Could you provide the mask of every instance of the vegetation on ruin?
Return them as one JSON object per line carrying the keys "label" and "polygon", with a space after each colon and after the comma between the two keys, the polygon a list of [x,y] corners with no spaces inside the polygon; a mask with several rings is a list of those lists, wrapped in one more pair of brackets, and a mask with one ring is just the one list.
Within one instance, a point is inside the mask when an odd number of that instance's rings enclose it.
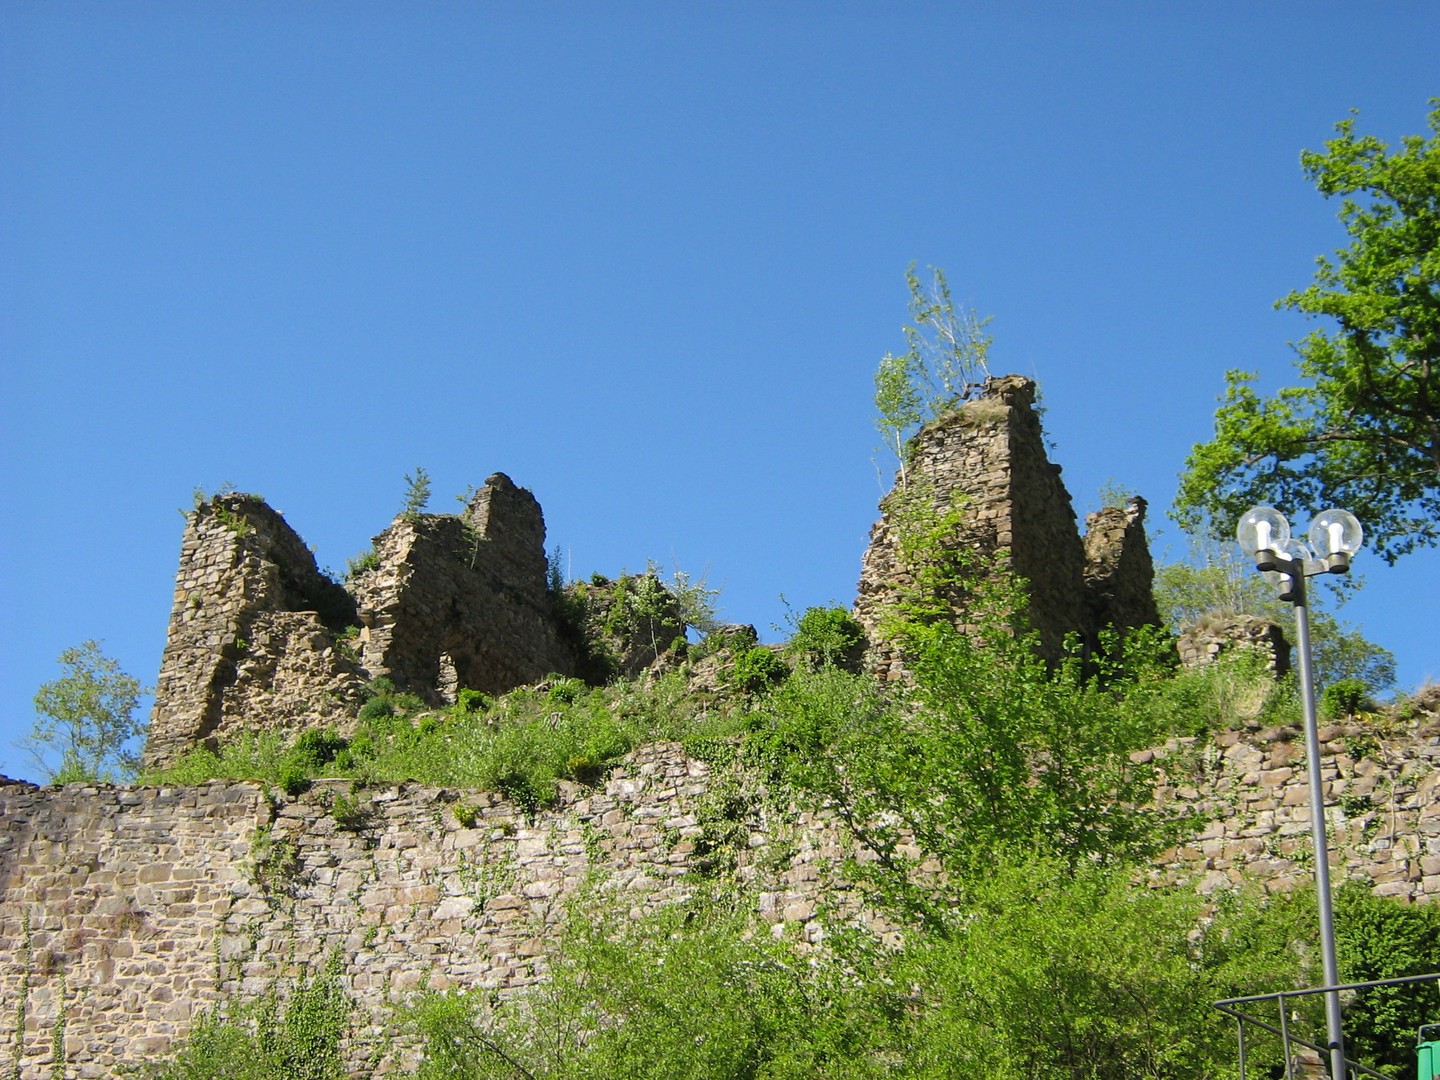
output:
{"label": "vegetation on ruin", "polygon": [[[1271,584],[1233,549],[1202,538],[1196,539],[1191,561],[1156,566],[1154,585],[1155,602],[1166,627],[1178,634],[1187,628],[1230,616],[1248,615],[1270,620],[1285,629],[1288,640],[1295,641],[1293,606],[1279,600]],[[1390,651],[1371,641],[1333,612],[1313,605],[1309,613],[1312,630],[1312,657],[1317,685],[1324,687],[1353,679],[1361,683],[1369,694],[1377,696],[1393,689],[1396,681],[1395,658]]]}
{"label": "vegetation on ruin", "polygon": [[[503,1078],[678,1077],[1029,1077],[1047,1069],[1073,1078],[1233,1077],[1233,1030],[1207,1003],[1221,997],[1302,984],[1315,978],[1308,900],[1239,889],[1203,900],[1190,887],[1149,881],[1148,860],[1195,823],[1150,796],[1166,771],[1190,768],[1185,759],[1143,754],[1174,736],[1297,720],[1294,692],[1242,653],[1197,671],[1176,671],[1165,635],[1137,632],[1046,666],[1022,619],[1024,586],[950,543],[954,512],[914,488],[901,495],[902,551],[913,586],[884,630],[902,648],[914,682],[883,687],[853,664],[861,629],[839,608],[804,611],[784,649],[764,648],[746,628],[721,628],[674,658],[670,670],[597,686],[561,676],[493,698],[470,690],[440,710],[377,679],[349,737],[313,730],[288,743],[278,735],[247,735],[216,753],[198,750],[151,780],[179,784],[218,775],[251,777],[296,794],[318,777],[349,777],[362,787],[338,813],[359,813],[365,784],[407,781],[503,791],[533,814],[555,800],[562,780],[591,785],[635,745],[675,739],[716,768],[692,858],[690,899],[638,919],[605,890],[603,866],[546,956],[548,979],[521,993],[427,992],[405,1001],[395,1020],[422,1051],[417,1077]],[[823,948],[766,933],[753,919],[759,900],[734,872],[756,822],[797,803],[833,806],[858,855],[833,869],[856,886],[888,931],[828,912]],[[1435,927],[1395,902],[1365,896],[1365,914],[1343,930],[1395,942],[1396,973],[1423,970]],[[1351,1010],[1358,1044],[1380,1062],[1405,1053],[1400,1034],[1426,1004],[1414,995]],[[183,1054],[248,1054],[263,1025],[242,1010],[202,1025]],[[935,600],[963,587],[974,625],[960,632]],[[1251,1069],[1276,1064],[1277,1048],[1260,1039],[1249,1047]],[[224,1076],[218,1065],[168,1076]],[[280,855],[255,862],[274,877]]]}
{"label": "vegetation on ruin", "polygon": [[984,330],[990,319],[980,318],[973,309],[956,308],[943,269],[928,267],[928,280],[921,280],[912,262],[906,273],[909,321],[901,328],[908,348],[901,354],[885,354],[875,373],[876,424],[888,450],[894,453],[901,466],[901,487],[907,484],[906,443],[921,425],[940,416],[972,397],[988,377],[987,356],[992,339]]}
{"label": "vegetation on ruin", "polygon": [[[1185,761],[1133,757],[1169,736],[1283,717],[1294,708],[1282,688],[1253,696],[1273,679],[1236,661],[1196,672],[1172,671],[1158,642],[1138,634],[1099,664],[1074,657],[1053,670],[1038,661],[1005,596],[1015,582],[998,583],[981,634],[962,634],[941,620],[899,619],[916,682],[889,690],[841,665],[851,627],[840,611],[815,608],[799,617],[784,678],[762,688],[695,694],[684,671],[596,688],[562,678],[493,699],[469,692],[449,710],[428,710],[381,683],[371,716],[350,740],[312,732],[288,748],[269,742],[270,765],[301,761],[316,775],[428,774],[429,782],[498,788],[536,809],[562,776],[595,783],[606,763],[639,741],[675,737],[716,765],[716,783],[702,810],[690,899],[638,919],[605,888],[603,867],[548,950],[546,981],[500,998],[484,990],[421,993],[403,1001],[394,1021],[423,1052],[416,1076],[474,1078],[710,1077],[823,1078],[972,1076],[1008,1080],[1050,1071],[1073,1078],[1218,1078],[1234,1076],[1233,1030],[1208,1003],[1222,997],[1314,981],[1313,898],[1239,889],[1203,899],[1190,888],[1147,881],[1146,860],[1191,823],[1148,798],[1162,768],[1186,769]],[[865,855],[834,869],[855,883],[892,932],[862,929],[830,911],[822,949],[755,926],[758,899],[733,872],[758,816],[817,801],[833,806]],[[1387,976],[1426,969],[1440,940],[1440,908],[1408,908],[1359,888],[1341,891],[1339,928],[1349,970]],[[1346,1021],[1369,1061],[1402,1062],[1429,999],[1415,992],[1352,1005]],[[225,1046],[249,1055],[262,1025],[242,1010],[207,1020],[177,1060],[214,1060],[211,1070],[162,1073],[163,1078],[225,1076]],[[730,663],[756,646],[733,633],[714,646],[711,662]],[[1277,1063],[1277,1047],[1260,1039],[1249,1046],[1251,1070]],[[473,771],[457,783],[457,761]],[[1380,954],[1395,962],[1366,968]]]}
{"label": "vegetation on ruin", "polygon": [[[557,800],[563,782],[593,786],[634,746],[673,739],[715,767],[700,809],[686,899],[642,916],[596,872],[544,957],[545,980],[504,995],[481,989],[422,992],[398,1004],[394,1024],[420,1056],[414,1076],[491,1080],[889,1078],[1229,1080],[1237,1075],[1233,1027],[1208,1004],[1219,998],[1319,983],[1313,894],[1238,885],[1203,896],[1155,870],[1155,856],[1194,830],[1195,818],[1153,794],[1195,767],[1185,743],[1230,728],[1296,724],[1296,689],[1243,649],[1195,671],[1178,669],[1164,628],[1071,645],[1057,664],[1041,661],[1023,615],[1025,588],[955,540],[960,510],[905,474],[906,441],[920,423],[965,400],[986,374],[984,322],[955,310],[943,273],[924,283],[911,268],[907,352],[884,357],[875,381],[881,433],[902,462],[902,483],[886,502],[909,586],[884,629],[912,678],[885,685],[859,671],[862,629],[841,609],[806,610],[784,648],[763,647],[748,628],[716,627],[705,583],[648,573],[567,586],[552,562],[551,597],[565,631],[590,659],[591,682],[558,676],[493,698],[468,689],[442,709],[377,678],[349,733],[249,734],[143,778],[173,785],[220,777],[255,779],[293,797],[321,778],[351,779],[357,790],[330,798],[340,828],[367,828],[365,785],[413,780],[454,789],[501,791],[533,815]],[[1341,322],[1301,344],[1301,374],[1313,384],[1262,401],[1244,373],[1232,373],[1213,442],[1194,451],[1180,511],[1226,522],[1256,497],[1347,502],[1376,524],[1387,558],[1440,538],[1435,461],[1435,196],[1440,139],[1408,139],[1395,155],[1345,122],[1325,153],[1305,155],[1305,168],[1324,193],[1369,197],[1342,207],[1354,244],[1284,304]],[[205,1016],[156,1079],[334,1077],[355,1017],[335,969]],[[854,853],[831,871],[849,884],[803,940],[758,922],[759,898],[735,871],[757,822],[800,805],[832,809]],[[1342,972],[1356,980],[1423,973],[1440,953],[1440,905],[1406,906],[1349,883],[1335,897]],[[1379,745],[1372,695],[1394,684],[1392,656],[1317,612],[1326,713],[1370,722],[1351,737],[1355,758]],[[1407,986],[1348,999],[1345,1024],[1355,1054],[1398,1079],[1412,1066],[1415,1028],[1436,1018],[1435,988]],[[1279,614],[1256,576],[1206,561],[1160,570],[1156,599],[1169,626],[1236,613]],[[257,833],[252,870],[273,895],[289,887],[295,853]],[[664,662],[635,679],[614,679],[614,641],[639,635]],[[1247,1046],[1251,1075],[1281,1070],[1278,1041],[1254,1035]],[[1319,998],[1294,1003],[1289,1025],[1318,1030]],[[417,469],[404,512],[423,509],[429,479]],[[467,828],[477,812],[461,798],[451,812]],[[968,625],[955,627],[951,604],[963,595]]]}
{"label": "vegetation on ruin", "polygon": [[184,1046],[168,1062],[144,1070],[144,1080],[341,1080],[347,1076],[341,1046],[353,1019],[353,1005],[343,987],[338,957],[333,955],[323,970],[290,983],[283,997],[278,982],[255,1000],[234,1002],[199,1015]]}
{"label": "vegetation on ruin", "polygon": [[431,495],[431,479],[427,471],[422,467],[417,467],[413,474],[408,473],[404,476],[406,490],[400,516],[408,520],[414,520],[427,508]]}

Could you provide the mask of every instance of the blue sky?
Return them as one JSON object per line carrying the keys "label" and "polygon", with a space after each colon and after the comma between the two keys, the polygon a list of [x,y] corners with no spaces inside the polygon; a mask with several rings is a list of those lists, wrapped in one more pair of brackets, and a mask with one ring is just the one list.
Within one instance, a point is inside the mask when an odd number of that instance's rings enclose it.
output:
{"label": "blue sky", "polygon": [[[402,507],[405,474],[422,465],[434,477],[434,510],[497,470],[533,491],[574,575],[675,564],[722,587],[722,616],[777,638],[789,606],[851,602],[868,529],[889,471],[872,424],[872,375],[881,354],[902,348],[907,263],[944,267],[957,299],[993,316],[992,368],[1039,379],[1056,458],[1081,516],[1110,482],[1148,497],[1155,554],[1179,559],[1185,546],[1164,517],[1188,448],[1207,437],[1226,368],[1258,370],[1267,389],[1286,384],[1303,320],[1272,305],[1344,239],[1334,211],[1306,182],[1297,161],[1355,107],[1361,128],[1389,140],[1425,130],[1426,100],[1439,93],[1440,11],[1433,3],[700,3],[14,3],[0,7],[0,465],[0,772],[33,778],[37,770],[13,744],[32,724],[31,698],[62,650],[92,636],[146,683],[158,672],[183,521],[193,488],[230,484],[263,494],[337,571]],[[1405,687],[1440,677],[1440,557],[1431,551],[1390,566],[1360,557],[1368,585],[1340,614],[1397,654]]]}

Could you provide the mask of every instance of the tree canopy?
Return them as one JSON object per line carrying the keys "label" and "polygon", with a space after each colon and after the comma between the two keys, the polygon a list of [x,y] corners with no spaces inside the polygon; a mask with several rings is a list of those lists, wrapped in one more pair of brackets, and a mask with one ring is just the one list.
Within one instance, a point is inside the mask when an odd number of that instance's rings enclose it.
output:
{"label": "tree canopy", "polygon": [[[134,776],[140,762],[136,742],[147,730],[144,722],[133,717],[141,696],[148,691],[134,678],[123,671],[115,660],[104,655],[98,641],[88,640],[77,647],[64,650],[58,658],[66,674],[41,686],[34,699],[37,718],[31,734],[23,741],[55,783],[93,781],[124,782]],[[52,753],[59,753],[59,767],[51,767],[46,757]]]}
{"label": "tree canopy", "polygon": [[990,318],[980,318],[974,309],[956,309],[943,270],[930,267],[930,281],[921,280],[913,263],[907,268],[906,280],[910,295],[908,310],[910,320],[902,328],[908,348],[900,355],[886,353],[875,372],[877,427],[888,447],[899,459],[905,486],[905,441],[922,424],[952,410],[979,390],[988,376],[987,357],[992,338],[984,332]]}
{"label": "tree canopy", "polygon": [[1305,151],[1300,159],[1306,175],[1326,197],[1341,195],[1340,218],[1352,242],[1332,258],[1319,257],[1313,284],[1284,296],[1276,305],[1331,319],[1339,325],[1314,331],[1296,346],[1302,385],[1284,388],[1267,398],[1256,389],[1256,373],[1232,370],[1217,414],[1214,438],[1191,451],[1175,506],[1181,524],[1197,523],[1204,515],[1225,528],[1249,506],[1260,502],[1317,510],[1329,505],[1345,506],[1362,519],[1378,553],[1389,562],[1419,547],[1440,544],[1440,98],[1428,116],[1431,137],[1405,136],[1394,153],[1374,135],[1356,135],[1353,116],[1340,122],[1323,152]]}

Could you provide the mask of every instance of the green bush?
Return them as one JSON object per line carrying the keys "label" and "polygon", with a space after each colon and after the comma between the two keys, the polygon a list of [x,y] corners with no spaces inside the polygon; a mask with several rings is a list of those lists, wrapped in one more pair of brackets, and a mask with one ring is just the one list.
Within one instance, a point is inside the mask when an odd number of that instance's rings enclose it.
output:
{"label": "green bush", "polygon": [[309,789],[311,785],[311,776],[303,764],[293,761],[287,761],[280,766],[277,778],[278,786],[288,795],[292,797],[300,795]]}
{"label": "green bush", "polygon": [[560,678],[548,691],[549,698],[552,703],[560,705],[569,705],[574,703],[587,692],[588,688],[581,680],[573,678]]}
{"label": "green bush", "polygon": [[491,696],[480,691],[466,688],[462,688],[458,693],[454,708],[455,713],[462,715],[468,715],[485,711],[491,705]]}
{"label": "green bush", "polygon": [[841,608],[812,607],[806,610],[795,623],[795,632],[787,646],[787,651],[809,667],[835,666],[858,672],[865,639],[863,628],[848,612]]}
{"label": "green bush", "polygon": [[1334,719],[1353,717],[1361,713],[1374,710],[1374,703],[1369,694],[1367,684],[1359,679],[1351,678],[1340,680],[1324,688],[1321,695],[1321,710],[1325,716]]}
{"label": "green bush", "polygon": [[855,1078],[889,1076],[888,1064],[871,1043],[871,1033],[896,1011],[887,1007],[892,994],[882,988],[878,1007],[868,999],[873,986],[848,977],[838,961],[826,956],[798,957],[790,944],[756,933],[724,904],[695,902],[673,906],[636,921],[627,912],[590,902],[574,907],[558,947],[548,959],[548,982],[493,1005],[483,993],[425,994],[407,1014],[411,1027],[423,1041],[424,1056],[418,1080],[473,1080],[484,1078],[673,1080]]}
{"label": "green bush", "polygon": [[760,693],[782,682],[790,673],[790,669],[775,652],[762,646],[754,646],[736,654],[733,664],[724,677],[726,684],[734,690],[748,694]]}
{"label": "green bush", "polygon": [[340,1046],[352,1022],[355,1007],[340,984],[338,958],[332,956],[320,973],[296,982],[284,999],[276,987],[253,1001],[237,1003],[200,1015],[181,1049],[167,1062],[147,1068],[146,1080],[342,1080],[346,1075]]}
{"label": "green bush", "polygon": [[698,644],[691,649],[690,654],[693,659],[700,659],[725,651],[736,653],[758,646],[758,636],[753,627],[746,625],[736,625],[718,628],[705,635]]}
{"label": "green bush", "polygon": [[317,770],[332,761],[343,750],[347,747],[347,740],[329,729],[310,729],[301,733],[291,753],[292,759],[306,768]]}
{"label": "green bush", "polygon": [[346,560],[345,580],[352,581],[361,574],[378,568],[380,564],[378,553],[372,547]]}
{"label": "green bush", "polygon": [[388,697],[374,697],[364,703],[357,714],[357,720],[365,721],[394,716],[396,712],[394,705]]}
{"label": "green bush", "polygon": [[[1389,897],[1377,896],[1362,882],[1349,881],[1337,889],[1334,900],[1337,959],[1347,981],[1363,982],[1433,973],[1440,965],[1440,907],[1434,904],[1406,904]],[[1359,991],[1345,1006],[1345,1028],[1349,1055],[1400,1077],[1410,1077],[1415,1064],[1414,1039],[1420,1024],[1440,1022],[1440,987],[1432,982]]]}
{"label": "green bush", "polygon": [[372,805],[344,792],[336,792],[330,806],[330,815],[340,830],[358,832],[368,828],[375,816],[375,811]]}

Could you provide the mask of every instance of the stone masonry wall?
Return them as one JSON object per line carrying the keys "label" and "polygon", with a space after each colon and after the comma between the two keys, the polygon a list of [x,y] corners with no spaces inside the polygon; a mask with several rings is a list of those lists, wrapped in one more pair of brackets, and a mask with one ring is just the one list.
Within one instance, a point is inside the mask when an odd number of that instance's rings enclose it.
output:
{"label": "stone masonry wall", "polygon": [[[1290,728],[1270,728],[1252,732],[1223,732],[1212,739],[1179,741],[1191,768],[1158,795],[1163,800],[1176,800],[1196,806],[1206,822],[1194,839],[1162,856],[1160,866],[1206,893],[1239,882],[1243,873],[1257,877],[1273,892],[1313,880],[1310,811],[1303,731]],[[1402,736],[1381,736],[1372,724],[1328,725],[1319,729],[1321,767],[1333,879],[1358,879],[1372,883],[1376,893],[1408,901],[1440,902],[1440,719],[1433,715]]]}
{"label": "stone masonry wall", "polygon": [[1270,620],[1250,615],[1229,615],[1215,613],[1186,628],[1177,641],[1177,650],[1181,663],[1191,668],[1213,662],[1229,650],[1243,649],[1255,652],[1278,678],[1291,671],[1291,649],[1282,627]]}
{"label": "stone masonry wall", "polygon": [[544,518],[535,497],[500,473],[492,475],[461,516],[423,515],[399,518],[375,540],[379,566],[358,576],[353,584],[362,623],[362,664],[371,676],[388,676],[398,687],[437,704],[453,699],[453,686],[497,693],[540,680],[550,673],[574,674],[577,660],[560,639],[547,589]]}
{"label": "stone masonry wall", "polygon": [[1084,576],[1089,625],[1097,629],[1109,626],[1128,628],[1162,623],[1153,594],[1154,571],[1144,530],[1146,503],[1142,497],[1130,497],[1125,507],[1106,507],[1087,516],[1084,543],[1086,564]]}
{"label": "stone masonry wall", "polygon": [[[186,1034],[199,1011],[228,998],[257,995],[338,955],[345,984],[365,1017],[347,1050],[354,1075],[385,1075],[406,1064],[385,1055],[395,1031],[389,1006],[423,986],[517,989],[543,976],[541,958],[571,897],[599,869],[604,892],[637,912],[682,894],[711,813],[709,767],[669,744],[639,750],[597,790],[567,785],[560,806],[530,819],[502,797],[413,786],[351,793],[347,784],[323,783],[297,799],[271,798],[253,783],[213,783],[192,788],[38,787],[16,783],[0,785],[0,1072],[23,1079],[114,1077],[123,1065],[160,1057]],[[1192,840],[1162,857],[1156,872],[1212,891],[1250,872],[1276,890],[1309,880],[1307,787],[1299,732],[1275,729],[1182,743],[1175,783],[1157,795],[1199,806],[1206,823]],[[1406,901],[1440,902],[1440,723],[1433,718],[1404,737],[1381,739],[1363,727],[1324,729],[1324,779],[1336,874],[1374,881],[1377,892]],[[741,876],[758,889],[758,917],[818,939],[817,900],[845,888],[826,868],[845,853],[826,811],[792,809],[786,814],[749,813],[747,845],[733,854]],[[368,807],[371,819],[360,829],[342,828],[332,808],[342,793]]]}
{"label": "stone masonry wall", "polygon": [[[435,704],[452,700],[459,687],[499,693],[555,673],[572,674],[577,661],[558,634],[547,590],[543,515],[533,495],[498,473],[490,477],[462,515],[403,515],[376,539],[377,566],[357,575],[348,590],[321,574],[309,549],[279,514],[254,495],[224,495],[198,507],[186,523],[170,624],[144,758],[147,767],[160,767],[198,744],[214,745],[239,732],[349,726],[363,699],[363,684],[380,675]],[[354,645],[339,635],[359,629]]]}
{"label": "stone masonry wall", "polygon": [[[1143,528],[1143,501],[1138,501],[1129,517],[1115,523],[1102,513],[1085,542],[1079,536],[1071,500],[1060,476],[1060,468],[1048,460],[1031,380],[1014,375],[987,380],[982,396],[933,421],[915,436],[906,474],[909,490],[927,493],[938,506],[949,506],[957,497],[963,520],[954,544],[967,547],[1029,581],[1029,621],[1039,635],[1042,653],[1051,660],[1060,657],[1066,635],[1075,631],[1088,641],[1106,624],[1119,620],[1122,627],[1158,622],[1150,592],[1153,571]],[[897,514],[904,506],[895,491],[882,500],[882,518],[874,525],[863,563],[854,612],[870,639],[869,667],[891,678],[898,677],[903,663],[879,630],[886,613],[914,580],[899,558]],[[958,626],[966,624],[962,594],[953,599]]]}
{"label": "stone masonry wall", "polygon": [[218,496],[187,516],[169,629],[158,680],[145,754],[146,767],[162,764],[180,752],[240,730],[252,730],[336,722],[354,714],[362,678],[358,668],[334,647],[334,632],[355,620],[354,603],[344,590],[319,572],[312,553],[278,513],[256,497],[239,494]]}
{"label": "stone masonry wall", "polygon": [[[704,815],[710,769],[670,744],[639,750],[597,790],[565,785],[562,805],[532,818],[498,795],[418,787],[352,792],[347,782],[321,783],[300,799],[269,796],[255,784],[218,782],[191,788],[37,787],[16,783],[0,786],[0,1073],[28,1078],[53,1077],[57,1032],[67,1077],[112,1077],[124,1065],[155,1059],[185,1035],[199,1012],[226,999],[259,995],[274,983],[317,971],[331,954],[338,954],[346,986],[366,1018],[347,1049],[354,1074],[392,1072],[395,1029],[390,1006],[423,986],[516,989],[540,978],[540,958],[564,916],[565,902],[588,882],[633,913],[681,896]],[[772,924],[813,925],[821,861],[842,856],[822,815],[806,812],[785,821],[753,819],[748,847],[732,853],[742,879],[770,882],[759,898],[759,917]],[[362,828],[344,828],[330,809],[341,795],[358,800],[371,816]]]}

